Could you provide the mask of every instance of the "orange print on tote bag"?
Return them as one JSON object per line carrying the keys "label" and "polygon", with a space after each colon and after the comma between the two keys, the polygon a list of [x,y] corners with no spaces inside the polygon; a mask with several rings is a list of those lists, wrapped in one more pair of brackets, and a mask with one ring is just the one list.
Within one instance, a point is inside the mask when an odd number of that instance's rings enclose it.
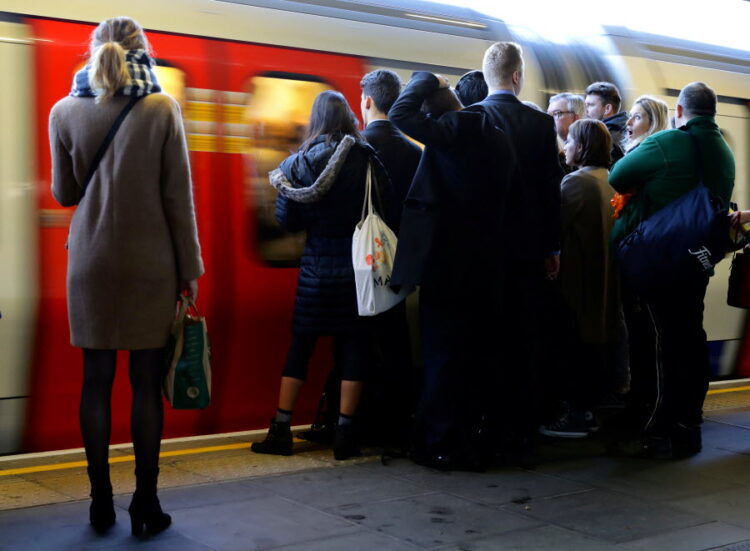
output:
{"label": "orange print on tote bag", "polygon": [[408,294],[405,289],[396,294],[389,286],[395,257],[397,242],[396,236],[373,208],[372,199],[373,171],[371,163],[367,169],[365,197],[362,212],[362,218],[355,228],[352,241],[352,257],[357,295],[358,312],[360,316],[372,316],[388,310],[403,300]]}

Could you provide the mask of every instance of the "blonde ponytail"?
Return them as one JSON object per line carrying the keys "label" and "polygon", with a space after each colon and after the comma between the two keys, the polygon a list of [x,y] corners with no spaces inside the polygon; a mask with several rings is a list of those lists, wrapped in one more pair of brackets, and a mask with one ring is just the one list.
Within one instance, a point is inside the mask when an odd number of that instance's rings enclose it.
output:
{"label": "blonde ponytail", "polygon": [[130,78],[125,59],[125,51],[118,42],[106,42],[95,50],[91,58],[91,69],[89,73],[90,86],[96,95],[96,102],[108,99],[119,89],[128,84]]}
{"label": "blonde ponytail", "polygon": [[134,20],[128,17],[121,16],[102,21],[92,33],[90,47],[90,60],[89,83],[96,96],[96,102],[112,97],[117,90],[127,85],[130,79],[125,58],[125,51],[139,49],[150,50],[150,46],[140,25]]}

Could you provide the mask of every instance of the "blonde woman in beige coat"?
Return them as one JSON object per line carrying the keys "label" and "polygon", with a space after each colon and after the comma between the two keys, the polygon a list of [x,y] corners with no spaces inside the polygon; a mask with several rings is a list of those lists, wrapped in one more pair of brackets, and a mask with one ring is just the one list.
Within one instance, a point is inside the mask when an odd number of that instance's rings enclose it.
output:
{"label": "blonde woman in beige coat", "polygon": [[[129,509],[133,534],[155,533],[167,528],[172,520],[161,509],[156,493],[163,412],[161,393],[166,346],[179,292],[197,296],[197,279],[203,272],[193,204],[187,147],[179,107],[172,98],[161,93],[152,68],[149,45],[140,25],[126,16],[103,21],[92,34],[89,63],[75,77],[72,93],[55,104],[50,114],[49,131],[52,155],[52,194],[62,206],[76,205],[68,240],[68,308],[72,345],[83,349],[84,378],[79,418],[87,457],[91,491],[90,523],[101,534],[115,523],[108,460],[110,429],[110,403],[118,350],[130,350],[129,365],[133,394],[131,428],[136,460],[136,490]],[[140,98],[124,120],[84,191],[82,187],[99,147],[125,105],[134,97]]]}

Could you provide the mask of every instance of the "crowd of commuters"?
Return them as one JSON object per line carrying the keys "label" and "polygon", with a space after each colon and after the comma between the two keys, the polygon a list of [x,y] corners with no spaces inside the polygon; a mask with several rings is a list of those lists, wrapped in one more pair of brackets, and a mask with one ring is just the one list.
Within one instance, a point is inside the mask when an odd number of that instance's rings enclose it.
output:
{"label": "crowd of commuters", "polygon": [[[584,437],[598,429],[598,408],[625,404],[639,430],[641,456],[679,458],[701,451],[701,411],[710,373],[702,314],[708,274],[674,281],[659,296],[642,293],[619,276],[614,248],[634,226],[702,181],[727,206],[734,182],[734,159],[715,122],[716,95],[705,83],[687,84],[677,99],[673,129],[668,129],[668,106],[656,97],[640,96],[626,114],[618,88],[607,81],[590,84],[584,95],[561,93],[550,98],[547,112],[517,99],[525,84],[522,48],[513,42],[497,42],[486,50],[480,71],[466,73],[453,91],[443,76],[418,71],[404,88],[397,74],[383,69],[369,73],[361,80],[363,133],[343,94],[325,90],[314,101],[304,143],[269,176],[278,193],[276,216],[283,228],[308,231],[300,267],[288,355],[282,373],[277,410],[265,439],[252,445],[254,453],[293,454],[291,419],[318,336],[332,336],[336,379],[341,394],[331,443],[336,460],[359,455],[362,408],[382,422],[417,463],[441,469],[485,469],[498,459],[530,452],[535,433],[556,437]],[[104,533],[115,521],[108,464],[110,400],[117,350],[130,350],[136,489],[129,510],[134,534],[161,532],[171,523],[155,495],[163,412],[160,391],[166,345],[177,293],[197,296],[197,279],[203,271],[193,208],[187,148],[177,103],[159,90],[143,29],[127,17],[102,22],[92,36],[90,61],[75,78],[73,92],[54,107],[50,115],[54,197],[63,205],[77,205],[69,238],[68,299],[72,344],[83,349],[84,381],[80,412],[92,495],[90,523]],[[424,365],[420,377],[412,364],[405,302],[373,318],[359,317],[351,255],[353,229],[360,220],[368,170],[373,170],[377,208],[399,239],[390,286],[395,290],[419,287],[419,338]],[[379,379],[378,391],[360,408],[369,380]],[[98,148],[109,164],[107,171],[96,171]],[[111,144],[100,141],[111,126],[118,134]]]}
{"label": "crowd of commuters", "polygon": [[[416,404],[401,395],[401,400],[375,400],[376,411],[386,420],[396,406],[395,426],[411,428],[410,457],[418,463],[442,469],[483,469],[499,457],[528,452],[535,432],[554,437],[585,437],[599,428],[599,409],[628,406],[628,419],[639,428],[639,454],[651,457],[680,457],[700,452],[701,407],[710,371],[701,314],[708,276],[670,282],[669,291],[651,297],[620,278],[615,252],[617,244],[639,221],[702,181],[728,207],[734,178],[733,159],[715,123],[716,95],[703,83],[688,84],[678,97],[674,128],[669,130],[667,103],[649,95],[636,98],[629,113],[622,110],[620,91],[611,82],[593,82],[582,95],[566,92],[551,96],[546,114],[534,104],[517,99],[524,85],[524,63],[520,46],[502,41],[486,50],[481,71],[467,72],[452,91],[445,77],[419,71],[402,90],[397,75],[387,70],[373,71],[362,80],[362,112],[368,140],[385,168],[384,196],[397,202],[388,222],[397,230],[399,241],[391,283],[392,289],[419,287],[419,337],[424,365]],[[414,380],[403,347],[390,344],[405,334],[402,309],[369,322],[370,342],[394,386]],[[253,446],[254,451],[273,453],[279,422],[285,422],[283,454],[291,451],[290,403],[282,401],[266,440]],[[343,397],[335,435],[352,423],[351,402]],[[355,436],[343,451],[340,437],[333,437],[334,455],[341,458],[357,452]],[[417,151],[404,135],[424,145],[419,163]],[[693,161],[696,155],[707,159],[701,170]],[[368,365],[364,348],[358,365]]]}

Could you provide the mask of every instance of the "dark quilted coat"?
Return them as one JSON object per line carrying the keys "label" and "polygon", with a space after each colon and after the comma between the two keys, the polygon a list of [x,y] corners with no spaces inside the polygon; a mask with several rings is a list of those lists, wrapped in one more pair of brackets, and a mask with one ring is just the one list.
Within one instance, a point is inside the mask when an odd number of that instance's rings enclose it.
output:
{"label": "dark quilted coat", "polygon": [[[388,183],[374,152],[366,143],[357,141],[350,149],[343,162],[333,175],[332,185],[321,197],[309,202],[296,202],[279,193],[276,205],[276,218],[282,226],[292,231],[306,230],[307,237],[301,260],[292,325],[292,331],[296,334],[329,335],[365,330],[365,320],[358,315],[351,249],[353,231],[361,218],[365,187],[367,161],[372,158],[376,165],[378,192],[384,198]],[[296,153],[282,162],[279,169],[294,188],[311,188],[329,163],[338,143],[325,144],[325,136],[320,136],[306,151]],[[386,223],[390,216],[385,213]]]}

